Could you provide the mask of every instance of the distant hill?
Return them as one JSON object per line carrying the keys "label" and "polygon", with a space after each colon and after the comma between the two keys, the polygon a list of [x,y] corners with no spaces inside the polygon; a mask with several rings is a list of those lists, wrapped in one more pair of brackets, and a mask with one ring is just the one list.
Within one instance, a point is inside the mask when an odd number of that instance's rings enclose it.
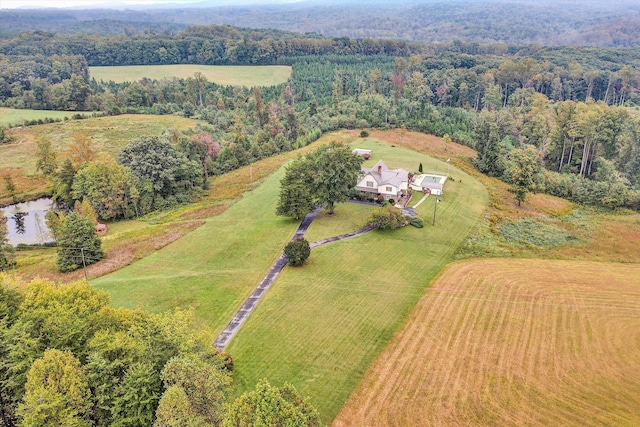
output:
{"label": "distant hill", "polygon": [[456,40],[482,44],[502,43],[507,44],[533,44],[549,46],[598,46],[631,48],[640,47],[640,2],[629,0],[606,2],[591,0],[565,0],[550,2],[545,0],[429,1],[406,1],[384,3],[377,1],[344,3],[332,1],[307,1],[295,3],[283,3],[210,7],[214,2],[203,2],[188,7],[116,10],[112,9],[12,10],[0,11],[0,36],[23,31],[41,30],[66,33],[129,34],[149,31],[173,33],[182,30],[189,25],[227,24],[240,27],[281,29],[301,33],[314,32],[328,37],[381,38],[429,42],[444,42]]}

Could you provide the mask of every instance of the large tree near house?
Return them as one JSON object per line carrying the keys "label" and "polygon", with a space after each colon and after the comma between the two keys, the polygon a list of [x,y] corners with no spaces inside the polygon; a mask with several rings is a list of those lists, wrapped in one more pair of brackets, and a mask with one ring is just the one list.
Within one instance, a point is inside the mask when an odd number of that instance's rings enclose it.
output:
{"label": "large tree near house", "polygon": [[349,192],[355,185],[361,172],[361,166],[364,160],[360,155],[354,154],[348,146],[334,142],[328,146],[324,145],[308,156],[313,179],[311,189],[313,194],[316,196],[318,203],[322,205],[328,209],[329,213],[333,213],[335,203],[347,201]]}
{"label": "large tree near house", "polygon": [[349,192],[355,185],[361,172],[361,166],[364,159],[360,156],[353,154],[347,146],[335,142],[329,145],[324,145],[305,157],[298,158],[287,168],[287,172],[281,183],[281,189],[276,213],[279,215],[288,216],[299,219],[319,205],[326,207],[329,213],[333,213],[335,204],[347,200]]}

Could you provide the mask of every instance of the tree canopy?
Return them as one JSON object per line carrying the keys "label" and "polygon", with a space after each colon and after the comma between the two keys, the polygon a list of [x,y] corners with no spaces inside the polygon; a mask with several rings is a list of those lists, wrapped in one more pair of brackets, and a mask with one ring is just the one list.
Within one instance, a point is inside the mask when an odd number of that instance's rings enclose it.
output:
{"label": "tree canopy", "polygon": [[333,213],[335,203],[343,202],[347,200],[350,191],[356,184],[361,172],[361,166],[364,160],[361,156],[352,153],[350,147],[334,142],[329,145],[323,145],[305,157],[296,159],[287,169],[285,177],[281,181],[281,189],[276,214],[294,217],[298,219],[312,210],[317,205],[321,205],[327,208],[329,213]]}

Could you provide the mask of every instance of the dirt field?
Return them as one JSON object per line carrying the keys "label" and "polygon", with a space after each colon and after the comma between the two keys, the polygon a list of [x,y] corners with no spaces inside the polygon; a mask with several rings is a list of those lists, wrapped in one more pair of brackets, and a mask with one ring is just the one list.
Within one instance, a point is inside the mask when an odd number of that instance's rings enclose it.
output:
{"label": "dirt field", "polygon": [[640,426],[640,283],[640,265],[573,261],[506,259],[490,259],[453,263],[427,291],[402,328],[371,368],[358,389],[351,397],[334,422],[333,426],[417,426]]}

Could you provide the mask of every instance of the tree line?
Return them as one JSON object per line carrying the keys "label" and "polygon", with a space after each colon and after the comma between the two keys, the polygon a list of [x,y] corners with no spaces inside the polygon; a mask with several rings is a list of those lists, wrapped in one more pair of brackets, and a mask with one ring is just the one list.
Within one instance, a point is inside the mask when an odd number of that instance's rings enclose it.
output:
{"label": "tree line", "polygon": [[577,1],[552,3],[542,1],[512,2],[491,0],[480,3],[468,2],[463,3],[398,1],[390,3],[369,2],[365,5],[354,2],[344,2],[329,4],[282,4],[205,7],[161,8],[138,10],[113,10],[105,9],[83,10],[2,10],[0,14],[4,34],[15,34],[23,31],[42,30],[60,33],[81,33],[111,35],[120,34],[133,35],[147,32],[168,33],[179,31],[190,25],[229,25],[256,28],[274,28],[301,33],[313,32],[328,37],[376,38],[399,39],[432,43],[460,40],[478,44],[532,44],[552,46],[565,45],[583,46],[638,47],[638,23],[640,12],[636,2],[629,0],[610,2]]}

